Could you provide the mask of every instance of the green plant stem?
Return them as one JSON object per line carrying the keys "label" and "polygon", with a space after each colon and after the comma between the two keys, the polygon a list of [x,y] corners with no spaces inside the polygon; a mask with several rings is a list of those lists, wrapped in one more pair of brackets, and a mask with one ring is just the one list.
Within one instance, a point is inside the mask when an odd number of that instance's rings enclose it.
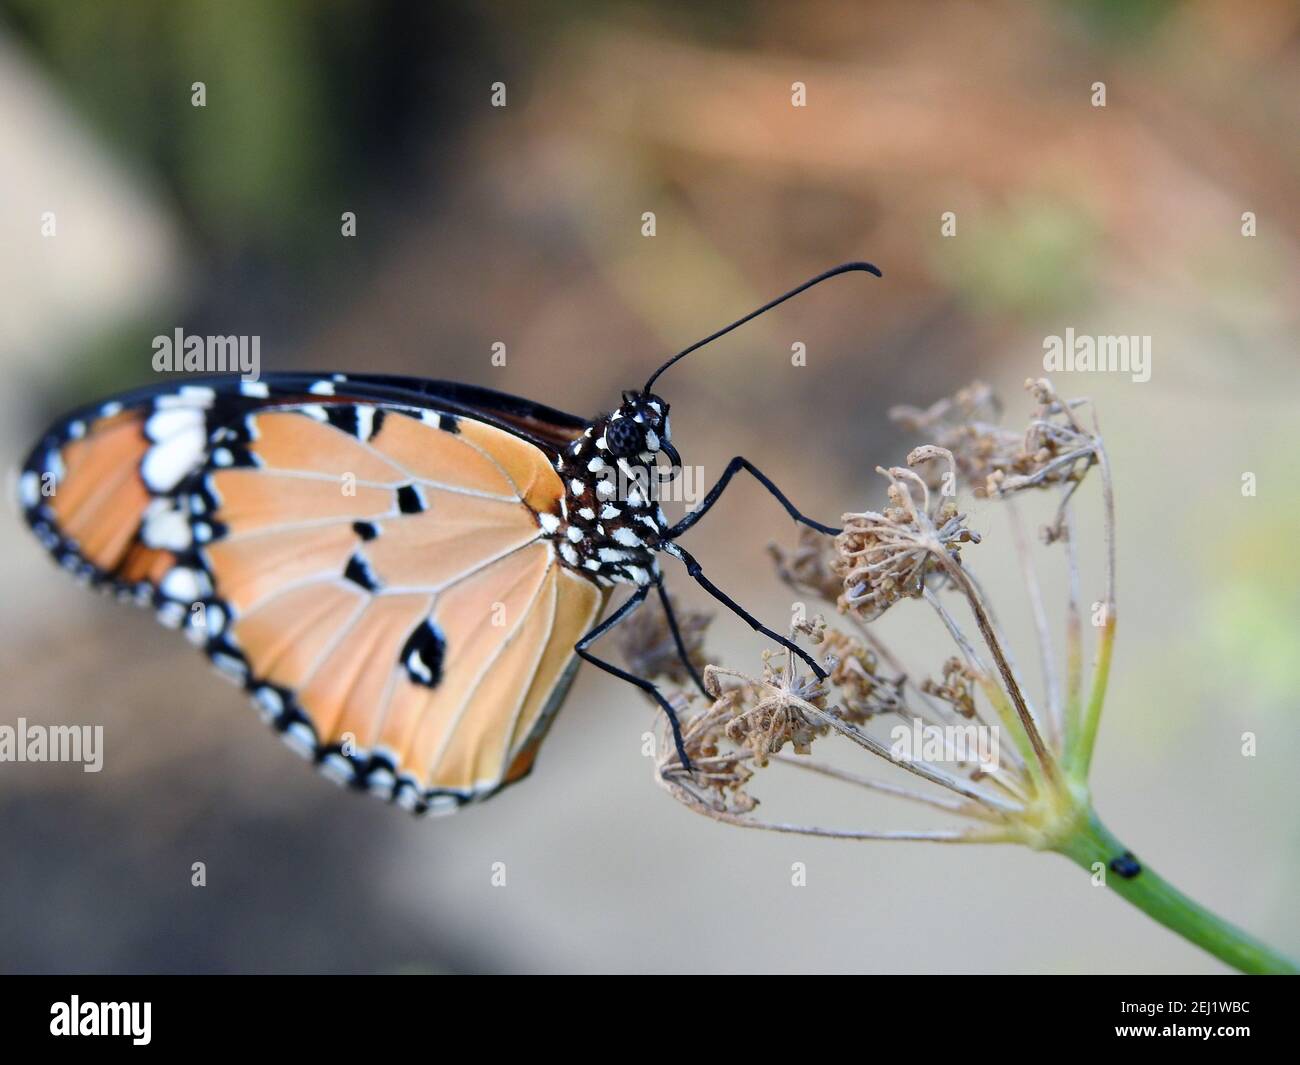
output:
{"label": "green plant stem", "polygon": [[1130,852],[1090,811],[1074,833],[1058,842],[1055,849],[1091,873],[1096,862],[1105,868],[1105,884],[1158,922],[1237,969],[1251,974],[1297,974],[1300,970],[1295,963],[1189,899],[1144,864],[1136,875],[1126,878],[1110,866],[1112,861]]}
{"label": "green plant stem", "polygon": [[1088,703],[1075,745],[1068,750],[1068,771],[1079,778],[1086,780],[1089,772],[1107,689],[1115,640],[1116,618],[1113,604],[1107,604],[1108,616],[1099,638],[1098,651]]}

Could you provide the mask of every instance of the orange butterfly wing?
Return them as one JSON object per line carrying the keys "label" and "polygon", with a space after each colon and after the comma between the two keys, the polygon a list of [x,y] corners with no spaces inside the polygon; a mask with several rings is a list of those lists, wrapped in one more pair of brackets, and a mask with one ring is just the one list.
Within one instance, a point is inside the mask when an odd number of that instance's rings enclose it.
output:
{"label": "orange butterfly wing", "polygon": [[[198,394],[190,405],[114,411],[92,420],[25,472],[21,488],[34,529],[71,568],[154,600],[165,623],[184,624],[222,670],[243,683],[291,744],[312,757],[331,775],[413,808],[443,810],[490,795],[525,774],[577,667],[572,645],[596,622],[608,593],[561,563],[536,516],[557,511],[563,488],[543,448],[502,428],[463,414],[331,396],[316,403],[271,404],[238,413],[214,430]],[[53,494],[42,500],[32,475],[56,482]]]}

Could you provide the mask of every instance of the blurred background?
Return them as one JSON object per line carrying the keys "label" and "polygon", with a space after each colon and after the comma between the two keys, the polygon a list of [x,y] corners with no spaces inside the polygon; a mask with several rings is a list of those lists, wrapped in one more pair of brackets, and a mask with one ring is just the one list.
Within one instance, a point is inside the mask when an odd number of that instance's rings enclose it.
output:
{"label": "blurred background", "polygon": [[[668,355],[829,265],[861,257],[880,264],[885,279],[838,278],[687,360],[663,380],[679,450],[713,480],[733,454],[745,454],[821,520],[882,501],[875,465],[898,463],[913,443],[885,417],[895,403],[927,404],[979,376],[998,386],[1014,427],[1029,411],[1019,382],[1040,374],[1045,334],[1151,334],[1153,376],[1059,375],[1060,391],[1096,400],[1115,467],[1119,517],[1119,644],[1092,782],[1101,816],[1141,857],[1191,896],[1294,955],[1298,950],[1300,598],[1296,327],[1300,246],[1300,9],[1290,2],[804,3],[473,3],[0,1],[0,451],[11,469],[48,421],[71,405],[150,380],[151,337],[164,332],[260,334],[263,369],[364,369],[468,380],[591,416]],[[0,968],[9,971],[566,971],[1205,972],[1222,968],[1056,858],[1017,849],[838,843],[740,832],[693,817],[656,789],[640,741],[655,715],[615,679],[583,671],[529,781],[452,819],[421,821],[332,787],[268,734],[255,712],[173,632],[60,576],[9,509],[0,520],[0,722],[102,723],[106,766],[0,764]],[[794,534],[778,507],[753,484],[738,483],[689,542],[714,579],[779,628],[791,607],[763,549]],[[1028,664],[1031,630],[1000,513],[975,505],[979,565]],[[810,804],[814,821],[903,828],[929,821],[892,801],[782,792],[774,775],[757,793]],[[909,657],[934,672],[949,647],[901,608],[885,620]],[[726,616],[711,631],[713,657],[754,671],[762,644]],[[1100,597],[1098,509],[1092,485],[1081,502],[1086,602]],[[207,887],[189,886],[194,861],[207,863]],[[491,886],[492,863],[506,862],[507,886]],[[806,864],[807,887],[791,886],[792,862]],[[1257,757],[1241,756],[1244,731],[1258,736]],[[703,607],[677,574],[682,601]]]}

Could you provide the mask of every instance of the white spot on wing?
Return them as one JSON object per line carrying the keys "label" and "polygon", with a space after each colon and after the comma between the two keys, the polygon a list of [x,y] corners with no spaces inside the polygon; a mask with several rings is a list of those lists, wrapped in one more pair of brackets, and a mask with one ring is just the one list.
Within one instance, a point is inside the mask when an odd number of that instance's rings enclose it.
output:
{"label": "white spot on wing", "polygon": [[262,686],[257,689],[254,696],[254,700],[267,718],[277,717],[283,712],[284,706],[282,697],[276,690],[268,686]]}
{"label": "white spot on wing", "polygon": [[417,677],[427,685],[431,685],[433,678],[431,671],[421,656],[418,649],[414,649],[407,655],[406,664],[408,672]]}
{"label": "white spot on wing", "polygon": [[161,410],[156,412],[149,417],[145,427],[147,436],[154,441],[164,441],[182,432],[197,430],[202,431],[204,424],[204,414],[200,410],[186,407]]}
{"label": "white spot on wing", "polygon": [[160,584],[160,590],[167,598],[186,603],[192,603],[200,599],[210,591],[210,583],[206,575],[202,571],[182,566],[177,566],[169,570]]}
{"label": "white spot on wing", "polygon": [[230,655],[218,652],[212,655],[212,662],[222,674],[241,684],[247,676],[247,668],[241,660]]}
{"label": "white spot on wing", "polygon": [[147,487],[155,493],[170,492],[185,477],[196,470],[201,463],[205,446],[205,436],[201,426],[194,426],[152,446],[146,454],[141,464],[141,475]]}
{"label": "white spot on wing", "polygon": [[188,522],[184,515],[166,500],[159,500],[149,508],[145,515],[141,530],[141,537],[147,547],[174,551],[181,551],[191,546],[191,534]]}
{"label": "white spot on wing", "polygon": [[[211,387],[186,385],[180,388],[176,393],[157,396],[154,401],[155,408],[160,409],[187,407],[205,409],[210,407],[215,397],[215,392]],[[107,414],[107,407],[103,413]]]}
{"label": "white spot on wing", "polygon": [[454,812],[458,809],[460,804],[454,796],[443,794],[439,794],[430,797],[428,801],[428,809],[430,814],[436,816],[443,816]]}
{"label": "white spot on wing", "polygon": [[40,497],[39,489],[40,485],[39,476],[33,471],[25,471],[19,481],[19,498],[23,507],[30,508],[36,505]]}
{"label": "white spot on wing", "polygon": [[178,628],[186,616],[185,608],[179,602],[168,602],[161,605],[154,614],[161,625],[173,629]]}
{"label": "white spot on wing", "polygon": [[321,763],[320,768],[323,775],[341,785],[349,783],[354,775],[351,763],[344,757],[337,753],[331,753],[325,757]]}
{"label": "white spot on wing", "polygon": [[368,441],[373,437],[375,408],[368,405],[358,405],[356,409],[357,419],[357,435],[359,440]]}
{"label": "white spot on wing", "polygon": [[300,720],[292,724],[283,734],[286,743],[301,754],[310,757],[315,751],[315,736],[311,728]]}

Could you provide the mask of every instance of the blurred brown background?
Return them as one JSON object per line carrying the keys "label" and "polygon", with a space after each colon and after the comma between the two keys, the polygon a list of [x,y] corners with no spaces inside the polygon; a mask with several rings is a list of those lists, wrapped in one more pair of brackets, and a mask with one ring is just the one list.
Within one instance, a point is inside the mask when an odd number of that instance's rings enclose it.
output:
{"label": "blurred brown background", "polygon": [[[1040,372],[1043,335],[1064,332],[1153,336],[1152,381],[1062,375],[1059,388],[1097,400],[1116,470],[1120,533],[1120,646],[1092,782],[1102,817],[1150,863],[1194,898],[1295,954],[1300,593],[1296,349],[1300,9],[1293,4],[1124,2],[591,4],[209,3],[0,1],[0,449],[11,468],[48,420],[72,404],[151,379],[150,338],[171,331],[260,334],[264,369],[369,369],[469,380],[589,415],[612,404],[665,356],[828,265],[861,257],[883,266],[885,279],[839,278],[691,358],[663,380],[679,450],[711,478],[744,453],[822,520],[881,501],[874,465],[897,463],[911,444],[884,418],[893,403],[927,403],[979,375],[1000,387],[1013,425],[1027,410],[1018,382]],[[451,820],[421,821],[331,787],[271,737],[241,696],[148,615],[87,594],[55,571],[10,512],[0,551],[1,720],[105,725],[106,768],[0,764],[0,968],[11,971],[1215,971],[1219,965],[1051,858],[1016,849],[818,842],[737,832],[689,816],[653,787],[639,739],[654,715],[625,685],[585,670],[528,782]],[[739,483],[689,542],[716,582],[779,626],[791,607],[762,550],[790,524],[756,485]],[[1006,614],[1024,610],[997,513],[973,508]],[[917,817],[884,798],[820,812],[865,826],[905,827]],[[735,619],[718,619],[710,644],[729,663],[756,667],[760,646]],[[190,888],[191,862],[207,862],[208,887]],[[357,212],[357,238],[339,236],[341,212]],[[1257,473],[1259,496],[1241,497],[1242,472]],[[791,862],[807,863],[808,886],[791,887]],[[1240,756],[1245,730],[1260,737],[1257,758]],[[57,237],[41,237],[42,212],[57,212]],[[939,235],[943,211],[957,212],[957,236]],[[190,106],[192,82],[206,82],[207,107]],[[806,83],[808,107],[791,107],[792,82]],[[508,107],[489,106],[495,81],[506,83]],[[807,344],[808,366],[791,367],[793,342]],[[507,344],[507,366],[490,365],[492,342]],[[1244,211],[1257,214],[1258,236],[1241,236]],[[508,886],[489,884],[496,861],[507,864]]]}

